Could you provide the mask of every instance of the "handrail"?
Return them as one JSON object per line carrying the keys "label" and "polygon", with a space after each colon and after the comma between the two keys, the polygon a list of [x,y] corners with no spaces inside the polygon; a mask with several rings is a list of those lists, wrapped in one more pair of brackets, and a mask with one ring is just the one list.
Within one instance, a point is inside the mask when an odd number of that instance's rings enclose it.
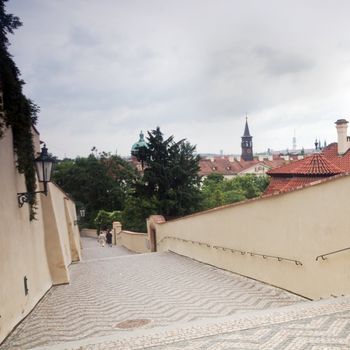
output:
{"label": "handrail", "polygon": [[264,259],[268,258],[277,259],[278,261],[282,261],[282,260],[294,262],[297,266],[298,265],[302,266],[303,265],[301,261],[293,259],[276,256],[265,254],[258,253],[254,252],[243,251],[235,249],[227,248],[219,246],[213,246],[213,248],[218,249],[222,249],[223,251],[228,250],[229,250],[233,253],[236,252],[241,253],[241,255],[249,254],[251,256],[259,256],[264,258]]}
{"label": "handrail", "polygon": [[343,251],[348,250],[350,249],[350,247],[346,247],[348,248],[345,248],[338,250],[328,253],[320,255],[316,257],[316,261],[318,261],[319,258],[322,258],[322,260],[326,260],[327,259],[326,256],[338,253]]}
{"label": "handrail", "polygon": [[293,259],[285,258],[282,257],[265,254],[258,253],[246,251],[214,245],[211,245],[207,243],[179,238],[178,237],[164,236],[158,243],[157,241],[157,245],[160,245],[164,240],[168,239],[172,239],[184,242],[193,244],[197,244],[200,246],[206,246],[210,248],[226,251],[233,253],[237,252],[243,255],[249,254],[251,256],[259,256],[265,258],[263,259],[269,258],[276,259],[280,262],[284,260],[287,261],[293,262],[297,265],[302,266],[303,264],[301,261]]}

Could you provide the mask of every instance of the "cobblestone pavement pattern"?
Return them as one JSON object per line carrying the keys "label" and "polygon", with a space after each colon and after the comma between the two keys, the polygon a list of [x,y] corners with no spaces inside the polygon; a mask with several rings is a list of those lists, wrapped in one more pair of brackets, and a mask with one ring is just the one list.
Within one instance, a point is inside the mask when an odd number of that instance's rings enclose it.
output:
{"label": "cobblestone pavement pattern", "polygon": [[221,317],[210,320],[194,321],[187,324],[175,324],[161,328],[154,328],[122,335],[118,334],[113,336],[91,339],[58,345],[47,348],[37,348],[34,350],[61,350],[65,349],[76,350],[110,350],[114,349],[125,350],[147,349],[158,350],[164,349],[175,350],[186,350],[207,349],[211,350],[226,349],[295,350],[307,349],[311,350],[344,350],[350,348],[350,297],[341,297],[341,298],[302,303],[276,309],[261,310],[238,314],[228,317]]}
{"label": "cobblestone pavement pattern", "polygon": [[244,277],[240,276],[170,253],[133,254],[122,248],[99,247],[95,240],[86,238],[83,241],[83,253],[84,261],[70,266],[71,281],[69,285],[58,286],[51,289],[33,311],[16,329],[0,348],[1,350],[16,349],[29,349],[42,346],[46,349],[53,344],[105,336],[112,336],[133,332],[129,330],[122,331],[115,328],[116,324],[127,320],[144,319],[152,321],[143,330],[151,329],[155,327],[186,323],[201,320],[226,316],[252,311],[286,306],[302,301],[303,299],[287,292]]}
{"label": "cobblestone pavement pattern", "polygon": [[100,247],[98,243],[97,244],[97,239],[89,238],[82,238],[82,242],[83,250],[82,249],[83,257],[84,262],[93,260],[106,258],[110,257],[114,257],[127,255],[134,254],[127,249],[123,247],[112,246],[112,247],[105,245],[105,247]]}
{"label": "cobblestone pavement pattern", "polygon": [[[70,266],[72,284],[52,288],[29,316],[10,336],[0,349],[71,350],[145,349],[194,350],[240,349],[285,350],[307,349],[318,350],[341,350],[350,349],[350,297],[333,298],[314,302],[306,302],[301,298],[276,288],[170,253],[134,254],[123,248],[99,247],[94,239],[84,239],[83,262]],[[115,327],[119,324],[146,325],[132,331]]]}

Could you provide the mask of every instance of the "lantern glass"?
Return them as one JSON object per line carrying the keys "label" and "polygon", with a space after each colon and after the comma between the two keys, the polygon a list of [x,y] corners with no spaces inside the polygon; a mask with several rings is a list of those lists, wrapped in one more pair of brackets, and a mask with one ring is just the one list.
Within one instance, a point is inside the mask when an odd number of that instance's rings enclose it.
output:
{"label": "lantern glass", "polygon": [[80,215],[82,218],[85,217],[85,209],[83,208],[81,209],[80,210]]}
{"label": "lantern glass", "polygon": [[48,154],[46,146],[44,145],[41,152],[40,156],[35,159],[36,170],[37,172],[39,182],[49,182],[51,181],[51,177],[52,169],[54,161]]}
{"label": "lantern glass", "polygon": [[50,161],[36,160],[35,162],[38,178],[39,182],[50,182],[51,178],[52,169],[53,163]]}

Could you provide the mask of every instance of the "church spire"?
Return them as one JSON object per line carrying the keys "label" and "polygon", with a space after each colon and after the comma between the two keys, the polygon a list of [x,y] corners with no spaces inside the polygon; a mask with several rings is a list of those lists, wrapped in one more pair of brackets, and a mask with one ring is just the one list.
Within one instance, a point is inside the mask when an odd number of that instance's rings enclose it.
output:
{"label": "church spire", "polygon": [[243,160],[248,161],[252,161],[253,159],[253,149],[252,136],[250,135],[247,117],[247,114],[246,116],[246,121],[245,125],[244,134],[242,137],[241,145],[242,151],[242,152],[241,156]]}
{"label": "church spire", "polygon": [[251,137],[249,130],[248,122],[248,118],[246,114],[246,121],[245,126],[244,133],[243,137]]}

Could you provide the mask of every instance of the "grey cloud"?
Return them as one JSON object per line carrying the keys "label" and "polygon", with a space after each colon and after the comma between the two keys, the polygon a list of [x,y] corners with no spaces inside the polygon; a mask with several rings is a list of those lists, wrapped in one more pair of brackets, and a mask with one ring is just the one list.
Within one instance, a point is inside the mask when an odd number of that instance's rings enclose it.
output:
{"label": "grey cloud", "polygon": [[240,79],[249,78],[253,76],[258,76],[262,73],[274,77],[290,74],[303,73],[312,70],[316,65],[315,61],[306,57],[306,55],[291,53],[278,49],[267,46],[257,46],[252,48],[246,47],[239,47],[235,46],[212,54],[208,63],[207,74],[213,78]]}
{"label": "grey cloud", "polygon": [[94,34],[87,28],[86,28],[79,26],[73,26],[70,30],[69,35],[70,45],[75,45],[78,47],[96,47],[99,42],[99,41],[95,34]]}
{"label": "grey cloud", "polygon": [[[234,138],[238,140],[235,151],[239,151],[239,144],[245,112],[249,114],[257,148],[277,147],[277,139],[281,148],[285,148],[292,131],[288,133],[289,128],[316,125],[321,118],[324,126],[328,116],[347,114],[349,107],[348,97],[350,89],[348,76],[350,72],[347,7],[346,2],[333,3],[312,1],[312,6],[303,2],[270,0],[249,2],[224,0],[216,3],[210,0],[177,1],[163,0],[142,1],[136,0],[125,1],[105,0],[102,6],[98,1],[75,0],[48,1],[44,0],[13,0],[8,3],[11,12],[21,17],[25,25],[11,38],[14,56],[27,84],[25,88],[29,96],[41,106],[42,116],[39,120],[39,127],[55,141],[60,153],[64,147],[58,126],[76,132],[71,149],[77,154],[82,153],[88,139],[100,149],[108,150],[109,142],[126,154],[140,129],[149,129],[158,125],[168,128],[169,135],[179,133],[198,145],[198,150],[230,149]],[[314,131],[322,138],[322,133]]]}
{"label": "grey cloud", "polygon": [[311,70],[315,67],[315,62],[307,58],[302,56],[301,54],[297,55],[293,53],[284,52],[280,50],[265,46],[257,46],[252,51],[253,55],[257,58],[258,61],[262,61],[264,71],[269,75],[276,76],[280,76],[288,74],[304,73]]}

